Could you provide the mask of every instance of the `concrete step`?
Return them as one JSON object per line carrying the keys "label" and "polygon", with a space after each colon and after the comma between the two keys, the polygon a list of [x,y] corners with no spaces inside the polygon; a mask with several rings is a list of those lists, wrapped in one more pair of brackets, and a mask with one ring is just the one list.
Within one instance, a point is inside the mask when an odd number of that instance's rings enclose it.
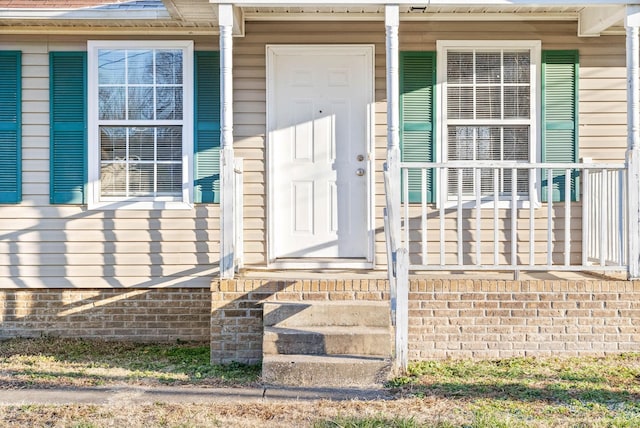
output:
{"label": "concrete step", "polygon": [[298,327],[294,328],[264,327],[263,346],[263,355],[285,354],[330,355],[349,354],[387,357],[391,356],[391,332],[389,327],[344,327],[333,326],[329,327]]}
{"label": "concrete step", "polygon": [[388,302],[352,301],[330,302],[317,302],[265,302],[263,308],[263,323],[265,327],[275,326],[280,327],[336,326],[355,326],[390,327],[390,311]]}
{"label": "concrete step", "polygon": [[329,387],[366,386],[379,385],[388,379],[390,367],[390,360],[385,358],[358,356],[326,356],[304,355],[268,355],[263,359],[262,368],[262,379],[265,384],[306,387]]}

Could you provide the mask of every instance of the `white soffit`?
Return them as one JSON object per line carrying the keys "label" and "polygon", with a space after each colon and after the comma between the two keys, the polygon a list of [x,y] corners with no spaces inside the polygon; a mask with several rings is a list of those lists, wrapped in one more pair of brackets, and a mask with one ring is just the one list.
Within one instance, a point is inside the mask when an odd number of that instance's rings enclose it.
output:
{"label": "white soffit", "polygon": [[[598,36],[602,34],[623,34],[625,7],[620,5],[612,6],[588,6],[580,5],[550,6],[552,5],[538,6],[505,5],[499,6],[441,6],[425,5],[400,7],[400,20],[405,21],[579,21],[579,36]],[[357,21],[384,20],[384,6],[376,5],[325,6],[316,5],[312,6],[243,6],[244,18],[248,21],[272,21],[276,20],[291,21],[330,21],[334,20]]]}

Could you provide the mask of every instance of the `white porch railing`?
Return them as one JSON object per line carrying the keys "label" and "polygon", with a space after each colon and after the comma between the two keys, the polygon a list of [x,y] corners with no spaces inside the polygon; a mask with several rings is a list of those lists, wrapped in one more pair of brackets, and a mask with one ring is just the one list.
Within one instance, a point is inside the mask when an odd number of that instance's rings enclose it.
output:
{"label": "white porch railing", "polygon": [[[479,161],[475,162],[419,163],[401,163],[395,167],[385,164],[384,177],[386,202],[384,221],[387,246],[392,318],[395,328],[395,349],[394,368],[401,372],[406,371],[408,360],[408,271],[513,271],[516,278],[520,271],[612,271],[629,272],[628,251],[628,170],[625,164],[529,163]],[[429,202],[429,190],[440,196],[436,202]]]}
{"label": "white porch railing", "polygon": [[[396,247],[409,249],[409,269],[421,271],[513,271],[517,277],[519,271],[627,271],[626,242],[626,168],[625,164],[533,163],[478,161],[471,163],[467,162],[429,163],[400,163],[402,181],[401,236]],[[431,189],[441,196],[438,203],[428,203],[428,193]],[[554,183],[541,190],[540,183]]]}

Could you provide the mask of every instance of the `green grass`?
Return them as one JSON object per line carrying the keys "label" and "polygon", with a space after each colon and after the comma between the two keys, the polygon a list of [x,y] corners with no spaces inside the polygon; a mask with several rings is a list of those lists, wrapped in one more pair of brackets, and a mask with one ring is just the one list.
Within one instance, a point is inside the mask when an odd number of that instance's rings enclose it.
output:
{"label": "green grass", "polygon": [[[431,428],[514,428],[544,427],[599,428],[640,428],[640,352],[602,357],[559,358],[515,358],[486,361],[426,361],[411,364],[406,376],[393,379],[386,386],[395,399],[368,401],[327,401],[283,403],[247,403],[185,404],[123,405],[0,406],[0,425],[15,426],[68,426],[82,428],[130,425],[147,427],[240,426],[265,428],[273,426],[294,426],[324,428],[426,427]],[[43,338],[0,341],[0,388],[113,385],[118,384],[222,386],[258,385],[259,367],[236,364],[221,366],[209,365],[209,346],[195,343],[145,344],[91,340]]]}
{"label": "green grass", "polygon": [[420,362],[410,365],[406,376],[396,378],[388,383],[388,387],[400,396],[410,397],[448,399],[460,404],[464,410],[471,413],[469,425],[462,425],[476,428],[495,427],[561,426],[610,427],[640,427],[640,353],[630,353],[605,357],[557,358],[516,358],[487,361],[434,361]]}
{"label": "green grass", "polygon": [[416,428],[421,426],[412,418],[404,418],[400,417],[390,418],[382,416],[370,417],[343,417],[342,416],[329,420],[316,422],[313,428]]}
{"label": "green grass", "polygon": [[97,385],[106,385],[114,383],[139,383],[225,385],[247,385],[257,381],[260,370],[259,366],[234,363],[226,365],[211,365],[209,347],[200,343],[142,344],[127,342],[112,342],[96,340],[51,338],[39,338],[35,339],[13,339],[0,341],[0,386],[7,387],[25,385],[43,386],[60,385],[74,386]]}

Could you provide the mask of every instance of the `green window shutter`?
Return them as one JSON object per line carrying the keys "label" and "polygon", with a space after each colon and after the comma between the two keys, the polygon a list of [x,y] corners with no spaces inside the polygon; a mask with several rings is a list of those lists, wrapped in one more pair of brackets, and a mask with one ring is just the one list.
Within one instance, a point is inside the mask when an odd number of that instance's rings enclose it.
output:
{"label": "green window shutter", "polygon": [[219,153],[220,143],[220,73],[219,52],[207,51],[197,51],[194,56],[195,60],[194,69],[195,73],[194,118],[194,200],[197,203],[219,203],[220,195]]}
{"label": "green window shutter", "polygon": [[85,52],[50,52],[50,203],[55,204],[85,204],[87,175],[87,85],[86,81],[87,59]]}
{"label": "green window shutter", "polygon": [[[579,54],[577,50],[567,50],[563,51],[542,51],[542,162],[556,162],[569,163],[578,162],[578,84]],[[552,175],[553,201],[564,201],[565,195],[565,170],[554,170]],[[571,182],[571,197],[574,202],[578,199],[579,191],[579,184],[577,173],[573,170]],[[542,185],[542,200],[547,202],[547,172],[543,170]]]}
{"label": "green window shutter", "polygon": [[19,203],[21,199],[21,88],[21,51],[0,51],[0,175],[0,203]]}
{"label": "green window shutter", "polygon": [[[401,156],[403,162],[433,162],[435,158],[435,129],[434,124],[435,106],[436,52],[400,52],[400,120]],[[409,202],[421,202],[421,171],[411,171],[409,175]],[[427,202],[435,202],[435,187],[433,169],[427,175]]]}

